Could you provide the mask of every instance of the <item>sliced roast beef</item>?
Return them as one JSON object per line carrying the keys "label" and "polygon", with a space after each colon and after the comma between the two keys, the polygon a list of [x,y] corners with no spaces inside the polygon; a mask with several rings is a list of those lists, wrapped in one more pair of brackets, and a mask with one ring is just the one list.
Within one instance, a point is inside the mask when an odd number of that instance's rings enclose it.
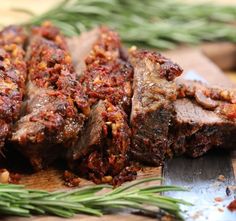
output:
{"label": "sliced roast beef", "polygon": [[235,148],[236,142],[235,133],[236,135],[236,90],[232,89],[212,87],[212,86],[204,84],[200,82],[182,80],[178,80],[178,94],[179,98],[174,103],[175,112],[176,114],[173,120],[173,125],[170,136],[170,141],[172,140],[171,148],[175,154],[179,154],[186,153],[191,156],[196,157],[200,156],[210,149],[219,147],[228,148]]}
{"label": "sliced roast beef", "polygon": [[26,40],[26,35],[23,29],[19,27],[15,26],[10,26],[3,29],[0,33],[0,152],[4,145],[7,138],[9,138],[11,134],[12,124],[19,118],[22,106],[23,98],[25,92],[26,68],[26,64],[24,60],[25,52],[23,48]]}
{"label": "sliced roast beef", "polygon": [[14,132],[11,140],[15,145],[30,161],[35,169],[40,169],[54,160],[63,155],[72,144],[76,142],[79,133],[83,125],[85,119],[85,115],[89,115],[89,106],[87,102],[87,98],[80,83],[76,80],[76,75],[73,69],[71,57],[68,52],[65,41],[58,29],[46,23],[40,27],[33,28],[27,52],[28,76],[27,91],[27,95],[25,103],[25,114],[16,124],[14,128]]}
{"label": "sliced roast beef", "polygon": [[96,183],[106,182],[118,185],[124,181],[131,180],[135,177],[136,169],[127,167],[128,165],[128,152],[130,144],[130,130],[127,121],[127,117],[124,111],[107,101],[100,100],[97,104],[95,104],[91,112],[89,119],[86,124],[82,135],[79,141],[79,144],[73,153],[74,161],[70,161],[71,168],[81,175],[93,180]]}
{"label": "sliced roast beef", "polygon": [[173,116],[173,102],[176,100],[177,90],[176,84],[172,80],[182,73],[182,69],[176,64],[159,54],[153,52],[141,51],[135,49],[130,51],[129,59],[134,68],[133,91],[131,118],[130,119],[132,131],[132,145],[131,152],[134,159],[150,164],[158,165],[162,162],[164,158],[170,154],[170,150],[168,144],[169,125]]}
{"label": "sliced roast beef", "polygon": [[84,72],[86,68],[86,64],[85,61],[91,51],[93,46],[98,39],[100,34],[100,30],[99,28],[95,28],[88,32],[85,32],[80,35],[80,37],[74,37],[67,39],[68,46],[70,51],[71,51],[72,59],[76,72],[79,77],[83,76],[83,72]]}
{"label": "sliced roast beef", "polygon": [[121,43],[117,33],[105,27],[101,27],[83,35],[77,42],[83,42],[80,47],[82,52],[78,57],[77,73],[82,73],[80,80],[82,84],[85,88],[91,105],[91,112],[88,120],[77,144],[69,151],[68,155],[69,163],[76,172],[87,171],[83,173],[93,180],[97,183],[102,182],[107,182],[115,184],[119,184],[127,180],[133,179],[135,172],[131,167],[127,167],[128,164],[127,155],[130,148],[130,129],[128,125],[128,119],[127,114],[130,114],[132,91],[131,87],[133,75],[133,69],[125,57],[121,47]]}
{"label": "sliced roast beef", "polygon": [[96,32],[93,34],[97,36],[97,40],[94,43],[91,50],[85,60],[86,69],[81,79],[81,83],[86,87],[86,91],[92,104],[96,103],[97,101],[106,99],[114,105],[118,105],[120,107],[125,110],[126,114],[130,112],[132,92],[131,87],[133,75],[133,70],[129,62],[124,58],[122,49],[120,39],[117,33],[105,27],[101,27],[99,30],[99,34]]}

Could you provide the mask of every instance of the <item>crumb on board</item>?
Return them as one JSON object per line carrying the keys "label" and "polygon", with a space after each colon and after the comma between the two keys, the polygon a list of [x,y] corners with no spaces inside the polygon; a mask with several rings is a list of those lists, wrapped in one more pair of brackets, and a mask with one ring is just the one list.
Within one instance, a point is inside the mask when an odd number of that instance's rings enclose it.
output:
{"label": "crumb on board", "polygon": [[0,183],[6,184],[7,183],[18,184],[20,180],[21,176],[17,173],[10,172],[6,169],[5,168],[1,168],[0,171]]}
{"label": "crumb on board", "polygon": [[227,207],[231,212],[235,212],[236,210],[236,199],[232,201]]}
{"label": "crumb on board", "polygon": [[20,178],[21,180],[21,175],[17,173],[10,172],[9,184],[10,183],[15,184],[19,184]]}
{"label": "crumb on board", "polygon": [[229,196],[231,195],[231,191],[229,187],[227,185],[226,190],[226,195]]}
{"label": "crumb on board", "polygon": [[9,171],[6,169],[0,169],[0,183],[9,183],[10,175]]}
{"label": "crumb on board", "polygon": [[164,215],[161,219],[161,221],[173,221],[173,219],[174,221],[173,216],[169,215]]}
{"label": "crumb on board", "polygon": [[222,182],[226,181],[226,179],[224,175],[219,175],[217,179],[217,180]]}
{"label": "crumb on board", "polygon": [[229,196],[233,194],[236,195],[236,186],[227,186],[226,189],[226,195]]}
{"label": "crumb on board", "polygon": [[215,202],[222,202],[224,200],[220,197],[216,197],[214,198]]}
{"label": "crumb on board", "polygon": [[79,184],[81,181],[76,175],[71,172],[67,170],[65,170],[63,175],[64,185],[70,187],[75,187],[79,186]]}

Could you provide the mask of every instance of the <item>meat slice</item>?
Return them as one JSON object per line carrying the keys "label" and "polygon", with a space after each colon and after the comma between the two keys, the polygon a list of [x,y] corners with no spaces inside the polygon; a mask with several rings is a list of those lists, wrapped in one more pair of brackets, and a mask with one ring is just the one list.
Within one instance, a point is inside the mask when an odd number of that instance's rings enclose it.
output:
{"label": "meat slice", "polygon": [[73,158],[79,160],[72,161],[71,167],[76,171],[97,183],[105,182],[117,185],[125,181],[134,179],[136,173],[135,168],[128,168],[128,149],[130,145],[130,130],[127,121],[127,116],[123,111],[106,100],[100,100],[92,109],[88,122],[87,122],[79,143],[79,147],[73,152]]}
{"label": "meat slice", "polygon": [[11,134],[12,125],[19,117],[21,110],[24,93],[25,89],[26,69],[26,64],[24,60],[25,52],[23,48],[26,40],[26,36],[23,29],[19,27],[15,26],[10,26],[3,29],[0,33],[0,152],[4,145],[6,140]]}
{"label": "meat slice", "polygon": [[76,80],[76,75],[73,69],[72,62],[64,39],[56,28],[47,23],[39,27],[33,28],[26,56],[28,67],[27,97],[25,106],[25,115],[16,123],[11,140],[22,153],[28,158],[35,169],[39,170],[61,156],[65,155],[67,148],[77,141],[78,135],[82,128],[86,117],[89,113],[89,106],[87,102],[87,98],[80,83]]}
{"label": "meat slice", "polygon": [[88,120],[77,144],[71,150],[68,155],[69,163],[74,170],[80,173],[85,174],[96,183],[103,182],[111,183],[117,185],[127,180],[133,179],[136,172],[134,167],[126,167],[129,165],[127,155],[130,148],[130,129],[128,125],[128,121],[127,116],[130,112],[131,106],[133,69],[124,54],[119,37],[115,32],[105,27],[101,27],[82,35],[78,42],[83,42],[81,49],[82,53],[79,57],[80,61],[78,63],[77,68],[79,68],[78,73],[82,73],[80,80],[82,84],[86,89],[91,106],[91,112]]}
{"label": "meat slice", "polygon": [[226,148],[235,148],[236,142],[236,90],[224,88],[218,88],[198,82],[192,81],[181,80],[178,82],[179,86],[179,98],[174,103],[174,108],[176,113],[170,135],[172,141],[171,148],[175,154],[181,154],[185,153],[193,157],[197,157],[200,156],[209,150],[213,148],[221,147]]}
{"label": "meat slice", "polygon": [[82,77],[84,73],[83,73],[86,69],[86,65],[85,61],[91,51],[93,47],[93,46],[98,39],[100,35],[100,28],[95,28],[88,32],[81,33],[80,37],[74,37],[67,39],[68,46],[72,56],[72,60],[75,67],[76,72],[79,77]]}
{"label": "meat slice", "polygon": [[150,164],[156,165],[160,165],[165,157],[171,155],[168,143],[169,126],[174,113],[173,110],[173,101],[176,101],[177,89],[176,85],[172,80],[181,74],[182,70],[180,67],[161,55],[153,52],[141,51],[135,49],[130,49],[129,58],[134,69],[133,90],[132,107],[130,120],[132,131],[132,144],[131,153],[134,159]]}
{"label": "meat slice", "polygon": [[101,99],[103,100],[106,99],[114,105],[118,105],[120,107],[125,110],[126,114],[130,112],[132,92],[131,87],[133,75],[133,69],[130,64],[125,57],[122,49],[121,44],[119,37],[117,33],[105,27],[101,27],[98,31],[92,33],[98,38],[93,42],[92,48],[85,60],[86,67],[81,82],[85,87],[91,103],[94,104]]}

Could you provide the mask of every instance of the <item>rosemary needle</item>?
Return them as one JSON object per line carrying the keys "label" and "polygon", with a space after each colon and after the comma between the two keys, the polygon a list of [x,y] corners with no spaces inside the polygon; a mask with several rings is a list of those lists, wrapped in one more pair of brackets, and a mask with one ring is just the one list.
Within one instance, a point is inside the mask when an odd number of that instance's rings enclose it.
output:
{"label": "rosemary needle", "polygon": [[236,6],[229,6],[215,5],[208,3],[189,4],[179,0],[148,0],[146,1],[140,0],[64,0],[48,11],[38,16],[33,16],[30,12],[20,9],[15,9],[31,14],[32,18],[24,24],[25,26],[41,24],[44,20],[50,20],[64,32],[68,36],[77,35],[98,25],[106,25],[118,31],[125,43],[130,44],[142,45],[144,47],[154,47],[162,49],[173,48],[179,43],[196,44],[202,41],[207,41],[224,40],[232,42],[236,42],[236,30],[235,26],[236,16]]}
{"label": "rosemary needle", "polygon": [[[83,213],[91,215],[100,216],[104,214],[108,210],[114,208],[119,208],[121,209],[128,208],[154,212],[160,209],[164,210],[173,215],[180,216],[181,211],[180,206],[181,204],[188,205],[192,205],[182,200],[160,195],[157,193],[161,193],[169,191],[185,191],[183,187],[171,186],[151,185],[147,187],[144,187],[145,184],[150,182],[160,180],[160,178],[148,178],[135,181],[114,189],[112,186],[106,185],[89,186],[68,191],[62,191],[50,192],[38,190],[26,190],[23,185],[0,184],[0,215],[29,216],[33,214],[49,214],[66,218],[74,216],[76,214]],[[106,192],[100,193],[106,187]],[[151,209],[146,206],[152,206]],[[144,184],[143,187],[139,184]]]}

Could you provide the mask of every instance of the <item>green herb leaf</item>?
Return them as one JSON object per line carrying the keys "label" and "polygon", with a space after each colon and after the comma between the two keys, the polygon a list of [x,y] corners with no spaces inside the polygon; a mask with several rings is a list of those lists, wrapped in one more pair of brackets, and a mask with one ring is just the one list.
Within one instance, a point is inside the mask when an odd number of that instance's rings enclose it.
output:
{"label": "green herb leaf", "polygon": [[[202,41],[209,41],[224,40],[232,42],[236,42],[236,30],[235,26],[236,16],[236,6],[230,6],[215,5],[208,3],[189,4],[178,0],[130,0],[132,1],[120,0],[67,0],[60,3],[48,11],[38,16],[34,16],[24,25],[38,25],[47,20],[51,21],[63,31],[65,35],[70,36],[77,35],[87,30],[99,25],[107,25],[119,32],[124,42],[129,45],[141,45],[144,47],[155,47],[161,49],[170,49],[181,43],[192,44],[196,44]],[[22,8],[17,10],[25,11]]]}
{"label": "green herb leaf", "polygon": [[[147,178],[136,181],[130,183],[114,189],[109,185],[93,185],[68,191],[62,191],[50,192],[39,190],[26,190],[23,185],[0,184],[0,215],[29,216],[33,214],[49,214],[66,218],[71,217],[79,213],[83,213],[91,215],[100,216],[109,209],[116,208],[125,209],[129,208],[152,212],[158,211],[158,209],[162,209],[173,215],[180,217],[180,205],[192,205],[183,200],[159,195],[158,193],[169,191],[186,191],[183,188],[175,186],[161,186],[151,182],[161,180],[161,178]],[[155,209],[150,209],[148,206],[151,206]],[[150,186],[146,187],[147,183]],[[104,189],[106,190],[104,194]]]}

